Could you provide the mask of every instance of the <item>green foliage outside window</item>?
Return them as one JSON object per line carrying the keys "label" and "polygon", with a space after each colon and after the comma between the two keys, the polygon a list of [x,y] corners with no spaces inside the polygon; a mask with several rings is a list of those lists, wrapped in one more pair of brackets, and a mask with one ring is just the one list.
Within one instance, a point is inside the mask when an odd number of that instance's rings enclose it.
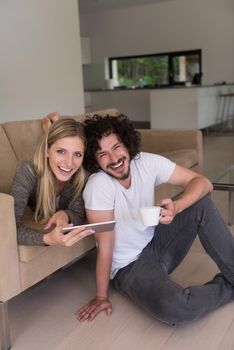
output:
{"label": "green foliage outside window", "polygon": [[154,57],[138,58],[122,59],[117,61],[118,72],[118,76],[119,84],[129,87],[147,85],[159,85],[168,83],[168,58],[163,56],[161,57]]}

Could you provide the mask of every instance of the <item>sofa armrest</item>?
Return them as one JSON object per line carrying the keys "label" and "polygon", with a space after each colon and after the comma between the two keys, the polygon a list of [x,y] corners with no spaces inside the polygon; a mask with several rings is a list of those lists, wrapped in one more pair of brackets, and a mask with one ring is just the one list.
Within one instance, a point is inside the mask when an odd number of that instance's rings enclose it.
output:
{"label": "sofa armrest", "polygon": [[19,261],[17,238],[15,219],[14,210],[14,201],[13,197],[7,194],[0,193],[0,277],[0,301],[3,302],[8,300],[16,295],[20,293],[21,289]]}
{"label": "sofa armrest", "polygon": [[200,172],[202,172],[203,160],[202,134],[200,130],[195,129],[187,130],[175,130],[143,129],[138,129],[142,136],[142,150],[147,152],[160,154],[166,152],[178,150],[189,149],[196,149],[198,156],[198,168]]}

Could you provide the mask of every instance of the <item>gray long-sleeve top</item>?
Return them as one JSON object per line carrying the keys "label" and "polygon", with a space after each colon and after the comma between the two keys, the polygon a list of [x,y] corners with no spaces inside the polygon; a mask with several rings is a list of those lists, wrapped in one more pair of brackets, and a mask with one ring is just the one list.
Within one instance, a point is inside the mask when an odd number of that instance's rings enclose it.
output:
{"label": "gray long-sleeve top", "polygon": [[[34,170],[33,163],[30,161],[22,161],[17,168],[12,187],[11,194],[14,198],[14,203],[17,232],[17,238],[18,244],[27,245],[38,245],[43,246],[45,245],[43,239],[44,232],[37,231],[25,226],[23,222],[23,218],[26,207],[29,206],[34,212],[36,207],[37,189],[37,182],[38,180]],[[74,192],[74,187],[68,182],[59,197],[57,208],[57,210],[64,210],[69,217],[70,221],[75,225],[83,224],[84,219],[84,204],[82,196],[82,192],[71,204]]]}

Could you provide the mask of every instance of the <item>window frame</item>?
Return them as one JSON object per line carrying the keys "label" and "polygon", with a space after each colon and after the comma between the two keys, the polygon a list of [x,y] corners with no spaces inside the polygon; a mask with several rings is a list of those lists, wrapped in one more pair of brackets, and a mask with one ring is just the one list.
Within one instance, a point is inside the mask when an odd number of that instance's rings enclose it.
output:
{"label": "window frame", "polygon": [[202,75],[202,49],[195,49],[191,50],[187,50],[179,51],[168,52],[149,54],[136,55],[126,56],[120,56],[110,57],[108,58],[109,78],[111,79],[113,78],[112,65],[112,61],[117,60],[135,59],[140,58],[166,56],[168,56],[168,84],[161,84],[160,86],[164,87],[171,86],[180,85],[184,85],[185,82],[179,82],[175,80],[175,73],[173,69],[173,58],[177,57],[178,56],[189,56],[198,55],[199,59],[198,61],[199,65],[199,70],[198,75],[199,73],[201,77]]}

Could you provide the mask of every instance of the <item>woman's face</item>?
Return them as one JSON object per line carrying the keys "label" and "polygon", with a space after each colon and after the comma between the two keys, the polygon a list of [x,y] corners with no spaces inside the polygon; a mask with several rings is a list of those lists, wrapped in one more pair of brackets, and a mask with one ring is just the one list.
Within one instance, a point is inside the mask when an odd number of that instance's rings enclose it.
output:
{"label": "woman's face", "polygon": [[48,158],[50,167],[53,173],[59,182],[65,182],[69,180],[78,170],[81,166],[83,161],[85,149],[83,140],[78,136],[71,137],[66,137],[56,141],[48,150]]}

